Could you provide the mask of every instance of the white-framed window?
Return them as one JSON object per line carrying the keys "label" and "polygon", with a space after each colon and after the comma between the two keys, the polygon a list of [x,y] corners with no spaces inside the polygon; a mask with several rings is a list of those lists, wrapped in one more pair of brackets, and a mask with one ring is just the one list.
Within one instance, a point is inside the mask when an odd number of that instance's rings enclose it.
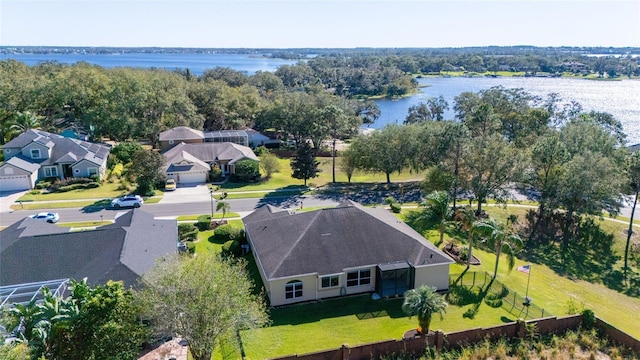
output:
{"label": "white-framed window", "polygon": [[4,149],[5,153],[8,153],[6,154],[11,153],[11,149],[5,149],[5,151]]}
{"label": "white-framed window", "polygon": [[31,158],[33,159],[37,159],[41,157],[40,149],[32,149],[30,150]]}
{"label": "white-framed window", "polygon": [[359,270],[347,273],[347,287],[360,286],[370,284],[371,280],[371,270],[369,269],[364,270]]}
{"label": "white-framed window", "polygon": [[57,167],[53,166],[49,166],[51,167],[45,167],[44,170],[45,177],[57,177],[58,175],[58,171]]}
{"label": "white-framed window", "polygon": [[94,167],[92,167],[87,169],[88,173],[89,178],[90,177],[94,175],[97,175],[98,173],[98,169]]}
{"label": "white-framed window", "polygon": [[330,276],[325,276],[321,278],[321,287],[324,288],[328,288],[335,287],[339,286],[339,280],[340,276],[338,275],[332,275]]}
{"label": "white-framed window", "polygon": [[168,144],[174,144],[174,140],[168,140]]}
{"label": "white-framed window", "polygon": [[293,299],[298,298],[303,296],[303,284],[301,281],[297,280],[293,280],[293,281],[288,282],[285,287],[285,299]]}
{"label": "white-framed window", "polygon": [[74,168],[74,173],[79,174],[80,172],[80,170],[76,168],[75,170]]}

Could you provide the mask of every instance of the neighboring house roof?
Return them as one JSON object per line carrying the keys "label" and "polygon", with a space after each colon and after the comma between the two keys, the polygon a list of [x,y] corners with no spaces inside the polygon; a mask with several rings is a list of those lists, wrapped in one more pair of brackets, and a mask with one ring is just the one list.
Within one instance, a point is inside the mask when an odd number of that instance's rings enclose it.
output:
{"label": "neighboring house roof", "polygon": [[171,164],[175,164],[181,159],[185,159],[185,153],[190,155],[199,160],[206,163],[212,163],[218,161],[227,161],[231,164],[243,159],[250,159],[258,161],[257,157],[250,148],[230,142],[223,142],[219,143],[181,143],[166,151],[163,154],[167,160],[167,167]]}
{"label": "neighboring house roof", "polygon": [[210,167],[208,164],[198,159],[194,156],[185,151],[181,151],[174,153],[172,153],[171,158],[166,158],[167,160],[164,167],[165,171],[170,173],[177,172],[203,171],[209,171]]}
{"label": "neighboring house roof", "polygon": [[26,160],[21,156],[19,155],[20,156],[15,156],[6,161],[5,163],[26,171],[30,173],[34,173],[40,168],[40,164],[32,163]]}
{"label": "neighboring house roof", "polygon": [[73,278],[77,280],[87,277],[90,284],[103,284],[110,280],[122,280],[126,286],[133,286],[144,273],[150,269],[158,258],[175,252],[178,239],[176,220],[154,220],[153,215],[140,210],[132,210],[119,218],[113,224],[86,231],[72,232],[65,228],[30,218],[26,218],[0,231],[0,284],[5,285],[27,283],[64,278]]}
{"label": "neighboring house roof", "polygon": [[179,126],[166,131],[160,133],[159,138],[160,141],[167,141],[172,140],[176,141],[187,140],[193,140],[204,139],[205,137],[202,131],[197,130],[184,126]]}
{"label": "neighboring house roof", "polygon": [[453,263],[452,259],[387,210],[380,208],[366,208],[352,201],[346,201],[336,207],[309,212],[295,213],[276,211],[271,207],[262,207],[243,219],[246,231],[265,274],[268,279],[292,277],[299,275],[315,273],[322,275],[341,273],[346,269],[403,261],[415,266],[446,263]]}
{"label": "neighboring house roof", "polygon": [[99,166],[106,164],[110,150],[110,146],[83,141],[76,139],[66,138],[57,134],[50,133],[40,130],[30,129],[4,145],[0,148],[21,148],[33,142],[41,144],[51,149],[51,156],[46,159],[24,159],[33,163],[37,163],[43,166],[64,163],[69,163],[74,164],[85,159]]}

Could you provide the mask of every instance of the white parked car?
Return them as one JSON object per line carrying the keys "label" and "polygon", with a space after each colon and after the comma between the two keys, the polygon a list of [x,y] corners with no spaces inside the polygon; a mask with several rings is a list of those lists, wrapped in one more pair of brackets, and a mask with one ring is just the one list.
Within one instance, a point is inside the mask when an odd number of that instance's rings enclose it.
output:
{"label": "white parked car", "polygon": [[43,220],[49,223],[56,223],[59,219],[59,214],[57,213],[51,213],[44,212],[36,214],[35,214],[31,216],[31,218],[41,220]]}
{"label": "white parked car", "polygon": [[112,200],[111,205],[112,208],[118,209],[122,207],[132,207],[137,208],[141,206],[144,202],[142,197],[138,195],[127,195],[122,197],[118,198]]}

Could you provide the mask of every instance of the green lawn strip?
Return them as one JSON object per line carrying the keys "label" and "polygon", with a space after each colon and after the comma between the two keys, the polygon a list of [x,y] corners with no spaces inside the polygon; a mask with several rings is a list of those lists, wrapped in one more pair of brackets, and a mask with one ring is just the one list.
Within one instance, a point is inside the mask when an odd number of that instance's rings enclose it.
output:
{"label": "green lawn strip", "polygon": [[23,201],[45,201],[68,200],[95,199],[102,198],[112,198],[121,196],[126,194],[127,190],[119,190],[120,184],[118,183],[104,183],[100,186],[92,189],[79,189],[66,192],[44,193],[35,194],[27,193],[18,200]]}
{"label": "green lawn strip", "polygon": [[97,201],[89,200],[79,200],[77,201],[54,202],[40,203],[27,203],[17,204],[11,205],[11,209],[16,210],[30,210],[53,209],[67,208],[84,207],[93,205]]}
{"label": "green lawn strip", "polygon": [[[185,215],[179,216],[177,217],[177,221],[188,221],[192,220],[196,221],[197,220],[199,216],[205,215],[206,216],[210,216],[210,214],[198,214],[194,215]],[[241,216],[237,213],[233,212],[229,212],[224,215],[224,218],[237,218]],[[214,213],[213,219],[221,219],[223,218],[223,214],[221,213]]]}

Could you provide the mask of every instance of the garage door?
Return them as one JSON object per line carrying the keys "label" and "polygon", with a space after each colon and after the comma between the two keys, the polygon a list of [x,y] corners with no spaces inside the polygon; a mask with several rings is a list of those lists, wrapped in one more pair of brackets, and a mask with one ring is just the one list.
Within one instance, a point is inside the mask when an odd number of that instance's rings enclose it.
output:
{"label": "garage door", "polygon": [[0,192],[10,191],[27,190],[31,188],[30,179],[28,175],[23,175],[21,176],[6,176],[0,177]]}
{"label": "garage door", "polygon": [[179,184],[205,183],[206,181],[206,175],[207,175],[205,171],[201,171],[203,172],[193,172],[177,173],[176,176],[178,185]]}

